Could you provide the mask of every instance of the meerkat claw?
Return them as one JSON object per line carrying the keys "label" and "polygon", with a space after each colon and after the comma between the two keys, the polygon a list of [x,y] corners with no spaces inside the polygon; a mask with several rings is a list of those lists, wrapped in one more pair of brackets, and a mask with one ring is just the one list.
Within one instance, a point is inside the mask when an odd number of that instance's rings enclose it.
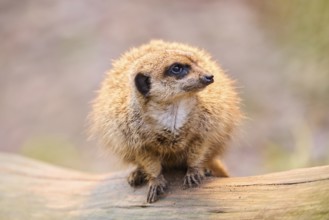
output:
{"label": "meerkat claw", "polygon": [[149,188],[147,196],[147,201],[148,203],[152,203],[158,200],[158,197],[163,194],[164,194],[167,187],[167,183],[165,179],[164,179],[162,175],[161,176],[155,179],[150,181]]}
{"label": "meerkat claw", "polygon": [[200,185],[203,179],[203,174],[199,172],[199,171],[195,169],[195,170],[190,171],[190,169],[187,173],[184,178],[183,185],[186,188],[191,188]]}

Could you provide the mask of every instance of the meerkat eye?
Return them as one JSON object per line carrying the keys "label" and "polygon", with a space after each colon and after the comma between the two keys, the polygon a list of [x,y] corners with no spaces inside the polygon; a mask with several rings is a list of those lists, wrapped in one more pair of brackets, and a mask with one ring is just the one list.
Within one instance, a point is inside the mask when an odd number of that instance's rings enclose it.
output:
{"label": "meerkat eye", "polygon": [[190,67],[189,65],[185,65],[180,63],[175,63],[171,65],[167,71],[168,76],[169,75],[172,75],[178,77],[178,78],[182,78],[186,75],[188,74]]}
{"label": "meerkat eye", "polygon": [[181,64],[173,64],[170,69],[171,73],[176,74],[174,75],[182,73],[184,69],[184,66]]}

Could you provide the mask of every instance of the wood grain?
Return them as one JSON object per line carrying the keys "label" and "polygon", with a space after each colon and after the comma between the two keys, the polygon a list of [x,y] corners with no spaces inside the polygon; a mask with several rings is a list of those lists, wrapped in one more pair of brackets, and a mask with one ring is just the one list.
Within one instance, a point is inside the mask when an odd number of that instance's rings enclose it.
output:
{"label": "wood grain", "polygon": [[53,220],[66,219],[92,220],[115,219],[329,219],[329,166],[300,169],[258,176],[226,178],[207,178],[201,187],[185,190],[181,187],[183,172],[167,173],[166,176],[170,183],[168,193],[160,200],[153,204],[149,204],[145,202],[147,186],[136,189],[131,188],[126,181],[127,172],[123,172],[103,175],[93,175],[56,167],[19,156],[10,154],[0,153],[0,220],[8,220],[49,219]]}

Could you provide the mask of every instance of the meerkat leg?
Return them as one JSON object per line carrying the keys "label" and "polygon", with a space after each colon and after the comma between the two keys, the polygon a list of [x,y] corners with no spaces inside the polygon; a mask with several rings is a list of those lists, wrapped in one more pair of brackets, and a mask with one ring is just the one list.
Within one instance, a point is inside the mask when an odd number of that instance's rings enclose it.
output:
{"label": "meerkat leg", "polygon": [[184,178],[184,179],[183,183],[184,187],[190,188],[194,186],[198,186],[202,181],[204,177],[204,167],[202,162],[203,160],[203,156],[201,155],[205,155],[201,152],[196,152],[190,154],[187,159],[187,172]]}
{"label": "meerkat leg", "polygon": [[149,183],[149,187],[147,197],[147,201],[148,203],[152,203],[156,201],[160,195],[164,193],[167,187],[167,182],[161,172],[162,169],[160,160],[159,160],[155,158],[151,159],[152,158],[148,158],[141,161],[141,165],[143,168],[147,177],[147,179]]}
{"label": "meerkat leg", "polygon": [[132,171],[128,177],[128,183],[133,187],[137,187],[143,185],[147,182],[147,177],[144,170],[139,166],[133,171]]}
{"label": "meerkat leg", "polygon": [[212,175],[218,177],[229,177],[229,175],[225,167],[222,163],[218,158],[215,158],[206,163],[206,167],[209,169],[210,169]]}

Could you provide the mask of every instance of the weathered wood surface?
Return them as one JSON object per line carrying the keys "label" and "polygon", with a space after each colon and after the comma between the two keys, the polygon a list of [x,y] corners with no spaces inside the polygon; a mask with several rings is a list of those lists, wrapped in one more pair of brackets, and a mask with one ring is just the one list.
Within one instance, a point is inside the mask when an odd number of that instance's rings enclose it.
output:
{"label": "weathered wood surface", "polygon": [[0,220],[45,220],[49,219],[54,220],[88,219],[92,220],[111,219],[308,219],[329,219],[329,166],[316,167],[269,174],[260,176],[225,178],[207,178],[201,187],[185,190],[181,189],[182,173],[167,174],[170,184],[168,194],[154,204],[147,204],[145,200],[147,187],[142,187],[138,189],[133,189],[127,184],[126,179],[127,172],[102,175],[92,175],[56,167],[14,155],[1,153],[0,158]]}

